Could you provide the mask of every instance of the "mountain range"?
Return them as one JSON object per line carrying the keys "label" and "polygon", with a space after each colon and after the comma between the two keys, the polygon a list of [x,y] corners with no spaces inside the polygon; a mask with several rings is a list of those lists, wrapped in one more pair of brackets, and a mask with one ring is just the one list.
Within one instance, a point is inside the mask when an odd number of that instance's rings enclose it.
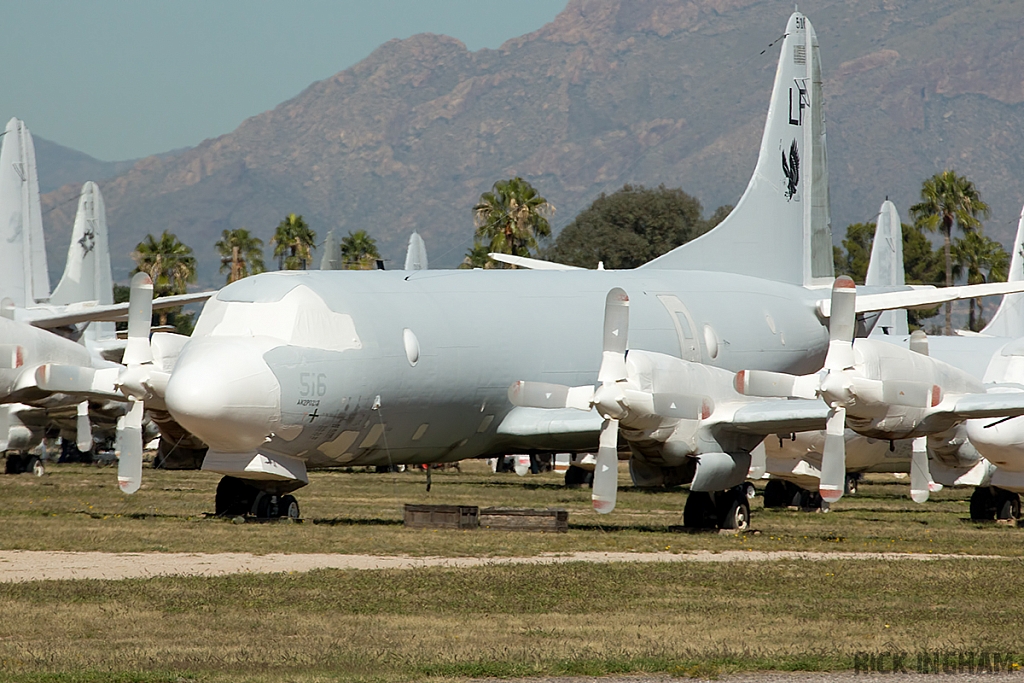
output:
{"label": "mountain range", "polygon": [[[754,166],[778,56],[778,42],[794,5],[777,0],[571,0],[554,21],[495,50],[470,51],[453,38],[428,33],[385,43],[360,63],[310,87],[275,108],[247,119],[233,132],[174,153],[135,161],[129,168],[105,167],[111,174],[99,183],[106,202],[115,279],[123,280],[132,266],[129,253],[146,234],[170,230],[196,250],[202,285],[223,283],[213,245],[225,228],[246,227],[267,241],[287,213],[301,213],[319,236],[364,229],[376,238],[390,267],[400,267],[409,233],[416,229],[426,241],[432,267],[455,267],[473,242],[472,206],[494,181],[520,174],[554,205],[553,228],[563,227],[602,192],[610,193],[626,183],[679,187],[702,201],[706,213],[737,201]],[[993,209],[985,233],[1008,243],[1024,200],[1024,79],[1019,68],[1024,61],[1024,15],[1017,0],[823,0],[800,4],[817,31],[822,57],[834,238],[838,243],[849,223],[871,221],[887,195],[906,219],[924,179],[949,166],[973,180]],[[81,183],[92,178],[46,168],[39,154],[40,177],[67,183],[43,196],[52,271],[60,272]]]}

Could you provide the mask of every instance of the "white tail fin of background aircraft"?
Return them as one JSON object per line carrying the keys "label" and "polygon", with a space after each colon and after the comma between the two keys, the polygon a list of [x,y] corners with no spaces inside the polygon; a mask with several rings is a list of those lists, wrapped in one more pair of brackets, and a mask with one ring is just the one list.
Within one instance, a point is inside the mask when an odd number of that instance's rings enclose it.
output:
{"label": "white tail fin of background aircraft", "polygon": [[[902,241],[902,227],[900,217],[894,204],[887,199],[880,208],[865,281],[867,286],[905,285],[905,280]],[[905,336],[909,334],[907,313],[905,309],[881,311],[874,330],[883,334],[897,336]]]}
{"label": "white tail fin of background aircraft", "polygon": [[[107,228],[103,198],[96,183],[89,181],[82,187],[70,242],[64,274],[50,297],[50,305],[64,305],[90,301],[103,305],[113,304],[112,280]],[[111,322],[91,322],[86,332],[87,337],[95,340],[116,338],[115,324]]]}
{"label": "white tail fin of background aircraft", "polygon": [[21,120],[13,118],[7,123],[0,153],[0,297],[11,299],[17,307],[28,307],[47,300],[50,295],[34,147],[30,132]]}
{"label": "white tail fin of background aircraft", "polygon": [[782,47],[765,128],[754,173],[745,191],[730,215],[713,230],[640,267],[675,269],[723,271],[807,286],[830,285],[834,276],[824,121],[822,107],[820,60],[817,39],[810,22],[797,11],[790,17]]}
{"label": "white tail fin of background aircraft", "polygon": [[[992,319],[981,332],[987,335],[1014,338],[1024,337],[1024,294],[1009,294],[1004,296],[997,310]],[[1021,214],[1015,239],[1012,247],[1011,260],[1008,275],[1008,281],[1013,282],[1024,280],[1024,207]]]}
{"label": "white tail fin of background aircraft", "polygon": [[414,231],[410,236],[404,267],[404,270],[424,270],[428,269],[428,262],[426,249],[424,241],[418,233]]}

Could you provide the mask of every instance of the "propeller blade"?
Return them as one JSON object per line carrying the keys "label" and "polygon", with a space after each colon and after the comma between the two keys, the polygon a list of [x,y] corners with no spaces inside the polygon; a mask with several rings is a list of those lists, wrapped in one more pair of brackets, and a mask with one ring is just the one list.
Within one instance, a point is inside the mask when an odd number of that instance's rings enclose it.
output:
{"label": "propeller blade", "polygon": [[131,280],[128,320],[128,331],[126,347],[123,356],[122,363],[126,365],[140,364],[152,361],[152,353],[150,345],[150,331],[152,315],[153,284],[149,275],[145,273],[137,273]]}
{"label": "propeller blade", "polygon": [[930,492],[930,476],[927,451],[927,437],[923,436],[913,439],[910,479],[911,497],[914,502],[923,503],[928,500]]}
{"label": "propeller blade", "polygon": [[831,411],[826,423],[826,436],[823,450],[819,492],[823,500],[830,503],[838,501],[843,495],[846,475],[845,456],[845,423],[846,409],[842,407],[835,407]]}
{"label": "propeller blade", "polygon": [[91,427],[89,419],[89,401],[83,401],[78,404],[77,408],[76,429],[77,427],[76,442],[77,449],[82,452],[88,452],[92,450],[93,442]]}
{"label": "propeller blade", "polygon": [[517,476],[522,477],[529,473],[531,462],[529,455],[518,455],[515,460],[514,469]]}
{"label": "propeller blade", "polygon": [[592,493],[592,501],[594,509],[603,515],[611,512],[615,509],[618,483],[618,454],[617,450],[618,434],[618,420],[606,419],[603,424],[600,434],[600,444],[596,462]]}
{"label": "propeller blade", "polygon": [[824,364],[826,370],[843,370],[854,365],[853,345],[856,323],[856,286],[852,279],[844,276],[835,279],[832,290],[829,329],[829,345]]}
{"label": "propeller blade", "polygon": [[929,344],[927,334],[922,330],[915,330],[910,336],[909,347],[911,351],[927,356],[929,353]]}
{"label": "propeller blade", "polygon": [[118,455],[118,480],[119,486],[124,493],[131,494],[137,491],[141,486],[143,457],[142,428],[142,421],[144,410],[144,401],[134,399],[129,401],[130,409],[123,419],[123,428],[119,437],[120,451]]}
{"label": "propeller blade", "polygon": [[692,395],[680,394],[659,393],[653,395],[654,413],[661,417],[693,420],[706,419],[714,409],[713,401],[709,397]]}
{"label": "propeller blade", "polygon": [[629,300],[624,290],[620,288],[613,288],[607,293],[605,311],[602,361],[598,378],[600,382],[607,383],[625,380],[626,376],[625,354],[628,346]]}

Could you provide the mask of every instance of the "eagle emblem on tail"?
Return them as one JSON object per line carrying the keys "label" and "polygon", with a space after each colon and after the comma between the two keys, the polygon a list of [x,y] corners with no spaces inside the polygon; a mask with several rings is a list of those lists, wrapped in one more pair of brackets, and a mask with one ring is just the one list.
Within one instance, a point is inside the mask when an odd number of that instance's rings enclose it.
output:
{"label": "eagle emblem on tail", "polygon": [[788,181],[788,186],[785,192],[786,199],[790,201],[797,191],[799,180],[799,168],[800,162],[798,148],[795,138],[790,145],[788,161],[785,151],[782,152],[782,166],[783,172]]}

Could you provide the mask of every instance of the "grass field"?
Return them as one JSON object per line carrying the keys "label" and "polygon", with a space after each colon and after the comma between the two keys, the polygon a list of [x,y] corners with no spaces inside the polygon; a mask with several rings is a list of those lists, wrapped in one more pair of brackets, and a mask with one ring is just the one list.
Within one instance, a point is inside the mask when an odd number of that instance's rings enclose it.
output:
{"label": "grass field", "polygon": [[[114,469],[55,465],[45,477],[0,476],[0,548],[45,550],[319,552],[468,556],[498,556],[581,550],[671,551],[756,549],[873,550],[1007,555],[997,560],[954,559],[925,562],[862,560],[704,564],[509,566],[457,569],[350,571],[324,570],[301,574],[177,577],[115,581],[45,581],[0,585],[0,681],[204,681],[451,680],[465,677],[648,672],[700,677],[741,670],[823,670],[851,668],[855,652],[1024,652],[1022,630],[1024,530],[967,521],[967,491],[943,491],[924,507],[908,500],[905,482],[879,477],[825,514],[762,510],[754,499],[754,534],[733,535],[669,533],[668,527],[679,523],[686,492],[622,490],[617,511],[601,518],[589,510],[589,490],[563,490],[556,475],[491,474],[484,463],[469,462],[461,472],[436,472],[428,494],[423,474],[312,473],[310,486],[299,492],[304,524],[237,524],[201,516],[211,508],[217,477],[199,472],[146,471],[144,489],[130,498],[117,491]],[[406,530],[400,525],[402,502],[569,508],[571,529],[565,534]]]}

